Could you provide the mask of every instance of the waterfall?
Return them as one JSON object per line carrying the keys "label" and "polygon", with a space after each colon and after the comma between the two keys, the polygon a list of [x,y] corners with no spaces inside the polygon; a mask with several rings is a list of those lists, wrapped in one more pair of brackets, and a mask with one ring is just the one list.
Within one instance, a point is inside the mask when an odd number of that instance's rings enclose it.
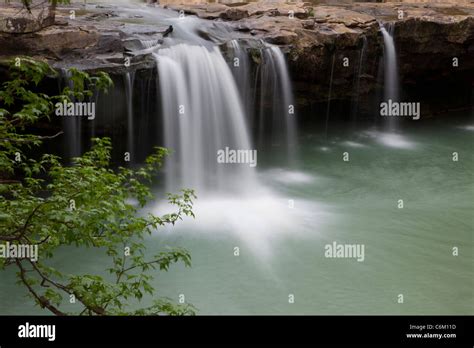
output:
{"label": "waterfall", "polygon": [[252,69],[249,56],[247,52],[240,44],[238,40],[230,40],[227,44],[232,54],[231,55],[230,66],[239,91],[249,125],[254,121],[254,111],[255,95],[252,80]]}
{"label": "waterfall", "polygon": [[296,144],[296,132],[295,111],[295,107],[292,90],[291,82],[288,71],[284,55],[278,46],[271,46],[270,49],[275,60],[275,64],[280,82],[280,86],[283,104],[281,109],[282,115],[273,115],[279,118],[284,117],[284,125],[286,129],[286,140],[288,149],[293,156]]}
{"label": "waterfall", "polygon": [[[382,25],[379,26],[383,35],[384,41],[384,100],[386,101],[391,100],[395,102],[399,102],[399,93],[398,70],[396,51],[395,45],[393,37],[394,26],[389,26],[389,31]],[[395,118],[391,117],[388,120],[388,127],[391,129],[395,128]]]}
{"label": "waterfall", "polygon": [[325,125],[325,137],[327,141],[329,124],[330,108],[332,92],[333,79],[335,62],[335,53],[333,53],[332,60],[330,75],[329,87],[328,96]]}
{"label": "waterfall", "polygon": [[396,50],[393,35],[394,26],[389,26],[389,32],[382,24],[380,28],[383,35],[384,43],[384,96],[385,100],[399,101],[398,67],[397,63]]}
{"label": "waterfall", "polygon": [[281,145],[281,139],[284,139],[284,144],[288,150],[288,155],[290,159],[294,159],[297,141],[294,99],[293,100],[292,88],[287,66],[284,55],[278,46],[270,45],[266,44],[266,47],[261,50],[261,55],[262,59],[260,73],[260,99],[259,122],[259,139],[261,143],[265,136],[265,131],[267,128],[271,130],[271,137],[272,145]]}
{"label": "waterfall", "polygon": [[251,191],[255,180],[254,168],[246,163],[217,163],[217,151],[226,149],[247,151],[252,150],[242,105],[232,73],[221,53],[217,47],[208,48],[189,44],[179,44],[160,50],[154,54],[158,69],[158,88],[163,109],[165,146],[175,151],[165,164],[167,189],[172,191],[185,187],[192,188],[201,191],[218,190]]}
{"label": "waterfall", "polygon": [[[231,69],[218,48],[180,43],[158,50],[154,55],[157,63],[158,75],[157,84],[158,98],[162,108],[164,143],[172,152],[165,164],[166,192],[175,192],[183,187],[195,189],[199,198],[193,208],[197,221],[184,227],[188,231],[200,231],[220,234],[232,233],[263,261],[272,258],[272,246],[279,233],[294,233],[294,221],[306,221],[319,208],[306,203],[304,199],[298,201],[298,209],[292,209],[293,198],[276,193],[258,180],[256,170],[247,164],[221,164],[216,161],[216,151],[226,148],[241,150],[252,150],[243,104]],[[288,107],[292,102],[290,83],[283,56],[278,48],[265,48],[265,59],[262,68],[267,75],[274,71],[273,83],[266,90],[270,92],[271,118],[279,116],[279,121],[284,126],[294,121]],[[154,211],[160,215],[167,211],[157,206]]]}
{"label": "waterfall", "polygon": [[[232,40],[228,42],[228,48],[232,51],[230,64],[239,90],[250,125],[257,133],[258,143],[262,147],[264,141],[267,137],[265,132],[270,131],[272,145],[281,145],[282,140],[287,149],[290,158],[295,158],[296,138],[296,127],[294,103],[290,78],[284,55],[279,47],[262,42],[263,47],[260,51],[261,63],[253,70],[248,52],[241,45],[238,40]],[[255,110],[255,103],[258,99],[259,110]],[[257,90],[261,90],[259,96],[256,95]]]}
{"label": "waterfall", "polygon": [[368,41],[365,35],[362,38],[362,46],[360,50],[358,68],[357,73],[355,79],[355,88],[354,95],[352,101],[351,114],[351,118],[355,124],[357,120],[358,107],[360,95],[360,82],[364,64]]}
{"label": "waterfall", "polygon": [[126,151],[130,153],[132,162],[136,155],[134,152],[134,129],[133,106],[133,92],[134,72],[131,73],[127,71],[124,75],[124,82],[126,102],[127,120],[127,147]]}
{"label": "waterfall", "polygon": [[[64,138],[66,142],[67,155],[69,158],[76,157],[81,155],[81,117],[63,117],[62,120],[65,134]],[[61,93],[63,88],[67,87],[72,90],[73,88],[73,83],[71,79],[71,73],[66,69],[62,68],[59,70],[60,74],[60,84]]]}

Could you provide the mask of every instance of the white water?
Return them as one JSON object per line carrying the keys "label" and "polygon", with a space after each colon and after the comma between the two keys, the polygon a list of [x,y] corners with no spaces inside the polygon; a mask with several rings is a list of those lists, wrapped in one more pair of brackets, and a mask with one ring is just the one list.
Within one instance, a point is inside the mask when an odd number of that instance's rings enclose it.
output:
{"label": "white water", "polygon": [[[260,140],[265,138],[264,130],[267,128],[271,129],[271,135],[272,145],[280,145],[282,137],[285,141],[285,145],[288,151],[289,158],[294,158],[296,150],[297,139],[296,124],[296,113],[294,107],[294,101],[290,79],[284,55],[278,46],[265,44],[265,48],[261,50],[262,64],[260,75],[260,87],[261,91],[260,96],[259,135]],[[270,119],[266,116],[268,112],[268,103],[270,100]],[[265,124],[270,122],[270,127]]]}
{"label": "white water", "polygon": [[405,137],[404,135],[392,132],[382,132],[371,130],[372,131],[367,131],[362,134],[362,136],[374,139],[377,142],[385,146],[393,148],[402,149],[412,149],[416,148],[416,143],[413,142]]}
{"label": "white water", "polygon": [[384,96],[385,100],[399,101],[399,90],[398,71],[398,67],[395,44],[393,37],[393,28],[388,32],[382,24],[380,27],[384,40]]}
{"label": "white water", "polygon": [[[204,21],[188,17],[184,19],[162,17],[148,10],[139,13],[146,18],[164,20],[174,28],[173,32],[157,47],[142,41],[143,47],[153,53],[158,69],[156,102],[160,107],[155,116],[163,121],[163,126],[158,122],[159,130],[164,136],[164,146],[172,151],[165,164],[166,192],[177,192],[184,187],[194,189],[198,197],[193,208],[196,219],[184,219],[174,230],[178,229],[181,234],[189,234],[190,239],[205,235],[212,239],[228,238],[230,234],[242,243],[236,243],[243,250],[248,249],[260,258],[270,259],[277,244],[286,236],[298,239],[300,235],[314,236],[327,218],[325,208],[313,201],[295,197],[293,193],[278,191],[282,183],[264,176],[257,176],[256,170],[247,164],[222,164],[217,162],[217,151],[227,147],[237,150],[253,150],[248,123],[250,116],[242,100],[249,101],[244,94],[239,94],[236,81],[242,81],[232,75],[232,69],[222,56],[217,44],[222,42],[203,39],[198,33],[209,33],[214,37],[225,34],[227,40],[232,37],[226,33],[225,29],[203,26]],[[289,106],[293,104],[292,89],[284,56],[278,47],[262,43],[262,60],[261,69],[256,77],[250,63],[243,69],[247,76],[240,76],[243,80],[258,81],[265,90],[260,98],[266,97],[265,115],[269,115],[265,130],[274,133],[274,140],[291,149],[296,140],[295,115],[289,113]],[[283,168],[285,183],[299,186],[305,182],[312,182],[313,178],[304,172]],[[163,202],[149,208],[153,213],[160,215],[176,209]],[[126,90],[133,87],[133,77],[125,77]],[[260,154],[264,157],[268,152],[258,152],[257,161],[259,165]],[[127,115],[132,115],[128,106],[132,104],[131,98],[127,105]],[[300,225],[301,229],[295,230],[295,220]],[[137,137],[135,146],[144,140]],[[127,117],[128,122],[133,123],[133,117]],[[135,123],[131,128],[139,129],[139,125]],[[270,83],[265,85],[263,76]],[[241,56],[247,55],[242,49]],[[132,140],[132,132],[127,137]],[[131,95],[127,93],[127,101]],[[253,106],[252,100],[248,105]]]}
{"label": "white water", "polygon": [[280,118],[283,116],[284,118],[286,133],[287,148],[291,157],[295,156],[296,137],[295,106],[290,78],[286,64],[285,58],[279,47],[275,46],[270,46],[271,55],[274,57],[276,70],[280,81],[280,87],[283,101],[282,110],[282,114],[274,113],[274,117]]}
{"label": "white water", "polygon": [[235,189],[239,192],[250,190],[255,184],[255,171],[248,163],[232,164],[217,163],[217,151],[227,148],[237,150],[252,150],[243,110],[235,82],[231,72],[219,49],[215,47],[209,49],[205,47],[187,44],[179,44],[158,51],[155,57],[157,61],[160,96],[163,107],[165,146],[175,151],[166,166],[167,188],[175,190],[184,187],[189,187],[197,190],[206,191]]}
{"label": "white water", "polygon": [[[231,66],[250,126],[255,129],[258,136],[257,143],[262,146],[267,136],[266,131],[271,134],[272,145],[279,145],[283,143],[287,150],[289,158],[295,158],[297,141],[296,119],[296,112],[294,108],[294,101],[289,73],[284,55],[279,47],[262,42],[260,52],[261,62],[253,71],[248,51],[236,40],[228,41],[228,46],[231,51]],[[259,111],[255,110],[255,104],[258,99]],[[260,95],[257,97],[258,83],[260,88]]]}
{"label": "white water", "polygon": [[134,72],[130,73],[128,72],[124,75],[125,91],[126,102],[127,112],[127,143],[128,147],[127,150],[131,155],[132,161],[135,156],[134,149],[134,136],[133,103],[133,90]]}
{"label": "white water", "polygon": [[354,87],[355,88],[354,95],[351,102],[352,102],[351,113],[352,113],[351,117],[353,121],[357,121],[357,116],[360,94],[360,83],[366,57],[366,53],[368,42],[367,38],[364,34],[362,37],[362,46],[360,50],[359,61],[357,73],[355,82]]}
{"label": "white water", "polygon": [[[291,195],[278,194],[271,188],[272,184],[258,179],[255,169],[246,164],[222,164],[217,162],[216,151],[228,147],[232,149],[253,150],[244,105],[236,83],[245,84],[245,76],[235,79],[232,73],[232,64],[228,65],[217,46],[186,43],[182,43],[182,37],[193,37],[188,32],[191,28],[182,26],[178,29],[179,41],[173,36],[165,41],[168,46],[155,52],[158,70],[158,97],[161,102],[164,125],[165,146],[174,152],[165,164],[167,191],[175,192],[182,188],[191,188],[196,191],[198,198],[193,209],[196,216],[194,220],[185,219],[177,227],[181,233],[189,233],[193,236],[206,235],[212,238],[226,238],[230,235],[238,239],[240,247],[248,249],[261,259],[270,259],[277,242],[286,235],[315,234],[315,225],[320,225],[323,211],[317,204],[300,198],[296,203]],[[271,127],[278,123],[280,128],[271,130],[283,134],[279,141],[290,149],[292,144],[296,143],[295,116],[289,114],[289,106],[293,104],[290,81],[283,54],[278,47],[269,46],[264,49],[263,75],[273,79],[270,86],[263,85],[271,103]],[[289,172],[287,180],[291,182],[310,180],[304,173]],[[170,206],[159,205],[152,208],[155,214],[169,213]],[[242,70],[251,78],[249,66],[241,58]],[[294,221],[300,221],[304,227],[299,232],[293,229]],[[244,57],[246,53],[234,44],[236,56]],[[269,262],[263,262],[261,267],[268,266]]]}
{"label": "white water", "polygon": [[[66,149],[69,150],[67,154],[69,158],[76,157],[81,155],[81,117],[63,117],[63,122],[65,134],[65,138],[67,143]],[[66,69],[60,69],[60,89],[67,87],[72,90],[73,88],[73,82],[71,78],[71,73]]]}
{"label": "white water", "polygon": [[334,70],[335,60],[335,52],[332,57],[332,61],[331,68],[329,86],[328,97],[326,113],[325,132],[325,137],[327,140],[328,134],[329,119],[330,111],[331,99]]}
{"label": "white water", "polygon": [[[452,240],[469,241],[470,231],[466,223],[473,206],[468,203],[470,166],[447,169],[439,154],[453,151],[469,142],[462,138],[458,145],[450,132],[416,138],[410,135],[371,132],[366,136],[374,139],[327,141],[318,151],[313,151],[322,143],[315,141],[302,145],[304,166],[292,170],[278,169],[263,174],[259,181],[275,187],[271,190],[260,187],[247,197],[225,195],[221,193],[203,198],[199,189],[195,212],[196,220],[187,219],[174,230],[171,242],[188,248],[193,256],[193,270],[178,269],[160,274],[158,285],[164,295],[173,297],[182,292],[204,314],[381,314],[394,313],[411,314],[472,313],[470,289],[471,270],[469,262],[455,262],[449,253],[439,253]],[[174,62],[170,57],[177,53],[178,47],[157,54],[158,65],[162,64],[168,84],[161,83],[162,90],[159,99],[164,101],[163,107],[175,114],[165,114],[169,127],[181,132],[180,116],[176,116],[177,104],[190,105],[192,100],[203,97],[200,102],[207,106],[209,94],[201,90],[213,85],[203,80],[195,86],[188,70],[190,66],[200,76],[228,75],[223,67],[208,64],[201,47],[191,49],[185,44],[183,61]],[[331,261],[324,257],[324,244],[333,240],[367,243],[367,263],[361,264]],[[55,261],[62,264],[68,260],[74,260],[72,267],[88,273],[97,271],[97,264],[103,261],[92,254],[67,249]],[[434,290],[422,301],[412,301],[408,307],[400,307],[382,290],[394,288],[394,280],[411,298],[430,285]],[[412,208],[402,220],[392,200],[393,191],[411,196]],[[19,314],[16,302],[23,301],[17,288],[11,288],[8,292],[1,289],[10,313]],[[348,171],[339,155],[348,146],[352,147],[358,161],[370,165],[357,165]],[[274,256],[272,264],[279,279],[268,281],[268,272],[258,272],[258,266],[271,264],[253,261]],[[153,253],[171,240],[148,240],[148,249]],[[446,220],[446,202],[456,202],[456,212]],[[202,176],[213,175],[213,163],[202,169]],[[296,304],[289,305],[286,298],[289,292],[296,294]],[[223,91],[217,96],[234,99],[234,91]],[[322,214],[328,207],[317,204],[315,200],[324,200],[333,215]],[[202,123],[210,116],[203,116],[200,107],[196,119]],[[186,139],[172,138],[167,140],[180,146]],[[236,245],[241,249],[241,257],[235,257],[232,250]],[[217,133],[198,129],[213,140]],[[229,238],[225,233],[232,233],[245,243]],[[181,177],[173,177],[168,171],[168,180],[182,181]],[[221,60],[211,52],[212,62]],[[400,260],[399,255],[404,249],[407,256]],[[174,172],[179,174],[180,168],[176,161]],[[221,117],[241,117],[222,113]],[[410,149],[414,151],[394,151],[394,149]],[[240,185],[240,179],[228,184]],[[187,135],[188,129],[177,136]],[[244,183],[256,182],[243,179]],[[337,146],[342,141],[344,148]]]}
{"label": "white water", "polygon": [[255,82],[255,78],[251,69],[251,64],[248,53],[241,45],[238,40],[230,40],[227,45],[231,51],[232,55],[230,58],[230,66],[240,94],[249,125],[252,126],[252,124],[255,119],[254,107],[255,99],[255,90],[254,86]]}

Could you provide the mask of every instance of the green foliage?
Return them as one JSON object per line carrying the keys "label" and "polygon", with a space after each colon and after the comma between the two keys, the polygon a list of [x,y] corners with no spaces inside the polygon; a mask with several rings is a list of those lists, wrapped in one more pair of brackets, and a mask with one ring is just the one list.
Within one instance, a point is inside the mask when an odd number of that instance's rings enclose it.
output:
{"label": "green foliage", "polygon": [[[109,138],[94,138],[92,148],[80,157],[74,158],[71,166],[63,165],[60,158],[51,154],[45,154],[37,158],[29,158],[26,150],[40,145],[46,137],[27,133],[27,127],[41,119],[45,120],[52,114],[54,102],[73,98],[82,100],[91,96],[94,90],[107,90],[113,83],[105,73],[92,76],[74,69],[70,70],[74,87],[64,89],[60,96],[50,96],[30,90],[47,76],[56,74],[47,64],[24,58],[18,67],[12,62],[10,70],[11,80],[3,83],[0,92],[0,239],[1,243],[38,245],[39,257],[37,263],[27,259],[0,259],[0,271],[9,267],[17,267],[19,283],[26,287],[30,295],[38,305],[58,315],[71,314],[102,315],[173,315],[194,314],[194,307],[187,305],[177,305],[164,298],[157,299],[149,308],[131,309],[129,304],[141,300],[146,295],[154,296],[155,290],[151,284],[153,271],[167,271],[172,263],[183,262],[187,267],[192,263],[188,251],[179,248],[165,249],[150,259],[146,259],[144,238],[161,226],[172,224],[186,216],[193,216],[192,208],[194,192],[186,189],[179,195],[168,194],[168,202],[176,207],[176,212],[164,216],[140,215],[138,209],[143,208],[153,197],[148,185],[168,151],[162,148],[156,148],[154,153],[148,157],[144,166],[138,169],[120,168],[112,170],[110,163],[112,146]],[[93,248],[97,252],[104,252],[110,258],[110,263],[103,276],[87,274],[66,274],[60,270],[49,266],[48,260],[52,258],[57,250],[65,247]],[[73,313],[66,313],[61,306],[72,297],[76,298],[78,310]]]}

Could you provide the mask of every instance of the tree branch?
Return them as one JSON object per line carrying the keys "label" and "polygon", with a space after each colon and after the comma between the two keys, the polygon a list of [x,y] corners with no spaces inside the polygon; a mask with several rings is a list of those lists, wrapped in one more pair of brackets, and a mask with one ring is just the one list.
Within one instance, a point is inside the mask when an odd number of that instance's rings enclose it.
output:
{"label": "tree branch", "polygon": [[67,315],[65,313],[60,311],[60,310],[50,303],[50,301],[43,297],[38,295],[28,282],[25,276],[25,270],[21,264],[21,261],[17,260],[16,259],[16,263],[20,270],[20,278],[23,283],[27,288],[29,291],[38,302],[42,308],[46,308],[52,312],[54,314],[59,316],[63,316]]}
{"label": "tree branch", "polygon": [[60,135],[64,133],[63,131],[59,131],[59,132],[53,135],[49,136],[36,136],[35,139],[29,139],[9,138],[0,138],[0,142],[10,142],[25,143],[29,143],[38,140],[51,139],[55,138]]}

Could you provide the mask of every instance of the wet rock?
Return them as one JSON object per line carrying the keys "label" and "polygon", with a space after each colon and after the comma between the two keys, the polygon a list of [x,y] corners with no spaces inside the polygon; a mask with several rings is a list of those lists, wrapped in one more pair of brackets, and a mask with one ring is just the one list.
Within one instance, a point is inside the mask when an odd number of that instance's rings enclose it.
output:
{"label": "wet rock", "polygon": [[219,0],[219,3],[229,6],[242,6],[247,4],[250,2],[243,0]]}
{"label": "wet rock", "polygon": [[315,21],[314,19],[310,19],[308,20],[302,21],[302,25],[304,29],[314,29],[315,25]]}
{"label": "wet rock", "polygon": [[[359,93],[366,94],[381,86],[378,76],[380,62],[383,57],[383,39],[380,32],[380,23],[392,23],[399,62],[400,80],[405,84],[416,86],[424,83],[456,79],[462,84],[474,79],[474,5],[455,6],[442,4],[358,3],[335,6],[316,6],[301,2],[294,4],[269,2],[247,3],[231,1],[224,3],[189,5],[170,5],[169,8],[208,20],[225,21],[240,39],[256,42],[264,41],[281,46],[286,53],[294,85],[300,98],[307,100],[327,100],[331,70],[334,75],[331,98],[346,100],[354,96],[354,80],[359,78]],[[153,58],[143,49],[158,46],[168,25],[133,23],[123,24],[116,20],[109,20],[119,11],[112,7],[97,10],[73,21],[68,20],[68,7],[58,18],[70,25],[66,27],[53,26],[34,34],[18,36],[13,42],[11,34],[0,34],[0,43],[3,55],[29,54],[48,58],[61,64],[72,64],[90,69],[104,69],[118,73],[124,71],[124,57],[131,58],[132,67],[138,68],[153,67],[155,63]],[[197,34],[203,39],[220,43],[225,39],[203,29],[198,29]],[[453,58],[457,58],[460,63],[455,69],[452,65]],[[349,67],[341,64],[346,58],[349,62]],[[252,56],[253,61],[258,61],[258,56]],[[362,60],[362,47],[365,47]]]}
{"label": "wet rock", "polygon": [[118,16],[115,12],[111,11],[106,11],[108,12],[104,12],[92,14],[86,17],[87,19],[92,20],[102,20],[108,18],[118,17]]}
{"label": "wet rock", "polygon": [[12,4],[12,6],[5,6],[10,3],[6,2],[4,4],[0,4],[0,33],[22,34],[36,32],[53,24],[54,18],[50,16],[47,5],[39,6],[37,3],[34,8],[30,8],[30,13],[19,4]]}
{"label": "wet rock", "polygon": [[349,28],[358,27],[363,28],[372,25],[376,20],[373,16],[355,11],[342,8],[325,6],[317,6],[314,11],[314,18],[317,23],[330,23],[341,24]]}
{"label": "wet rock", "polygon": [[219,18],[226,20],[236,21],[245,18],[249,17],[249,14],[247,10],[245,10],[237,8],[230,8],[224,12],[219,15]]}
{"label": "wet rock", "polygon": [[53,57],[58,60],[61,55],[68,51],[80,50],[84,50],[98,43],[100,36],[98,32],[92,27],[59,27],[53,26],[35,33],[18,36],[13,41],[9,35],[0,35],[0,45],[2,48],[2,54],[5,55],[11,54],[26,53],[33,55],[38,55],[43,54],[49,57]]}
{"label": "wet rock", "polygon": [[217,19],[222,17],[220,16],[225,16],[224,13],[229,10],[228,6],[220,4],[194,4],[190,5],[168,5],[167,8],[177,11],[182,12],[187,15],[194,15],[200,18],[205,19],[212,20]]}

